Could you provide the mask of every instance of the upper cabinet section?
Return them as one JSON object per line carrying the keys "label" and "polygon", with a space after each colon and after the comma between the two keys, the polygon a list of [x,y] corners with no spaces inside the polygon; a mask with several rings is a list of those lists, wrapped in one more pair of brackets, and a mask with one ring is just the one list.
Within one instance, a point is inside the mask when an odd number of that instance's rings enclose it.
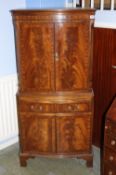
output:
{"label": "upper cabinet section", "polygon": [[17,61],[17,65],[19,77],[19,88],[21,92],[35,92],[66,91],[70,91],[85,90],[91,88],[91,56],[92,42],[91,31],[91,27],[93,20],[90,19],[90,16],[94,14],[94,10],[13,10],[12,12],[14,21],[16,39]]}

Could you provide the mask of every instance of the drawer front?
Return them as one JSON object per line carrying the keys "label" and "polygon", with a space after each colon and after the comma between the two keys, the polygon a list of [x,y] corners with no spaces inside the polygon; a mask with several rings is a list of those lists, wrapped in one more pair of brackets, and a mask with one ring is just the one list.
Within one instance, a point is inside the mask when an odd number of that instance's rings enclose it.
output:
{"label": "drawer front", "polygon": [[76,112],[88,112],[92,110],[91,107],[90,103],[72,103],[68,104],[58,104],[57,107],[57,112],[64,112],[62,113],[67,112],[73,112],[71,113]]}
{"label": "drawer front", "polygon": [[116,175],[115,167],[113,168],[114,167],[107,163],[104,164],[104,168],[103,173],[104,171],[103,175]]}
{"label": "drawer front", "polygon": [[116,152],[115,152],[110,149],[105,148],[104,153],[104,157],[105,161],[109,162],[107,163],[115,164],[116,166]]}
{"label": "drawer front", "polygon": [[115,137],[116,133],[116,123],[113,123],[109,120],[107,120],[105,126],[105,131],[108,133],[110,133],[114,135]]}
{"label": "drawer front", "polygon": [[116,138],[112,137],[113,136],[106,135],[105,138],[105,145],[114,150],[115,152],[116,150]]}
{"label": "drawer front", "polygon": [[29,102],[24,101],[20,100],[19,103],[19,111],[22,112],[35,112],[39,113],[37,112],[41,113],[45,113],[54,112],[55,110],[54,109],[54,105],[52,104],[43,103]]}

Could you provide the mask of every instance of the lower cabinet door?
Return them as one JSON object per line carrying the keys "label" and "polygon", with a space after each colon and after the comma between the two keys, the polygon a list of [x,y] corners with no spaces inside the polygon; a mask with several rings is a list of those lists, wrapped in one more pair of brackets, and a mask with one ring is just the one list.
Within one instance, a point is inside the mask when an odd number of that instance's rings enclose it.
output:
{"label": "lower cabinet door", "polygon": [[70,154],[81,153],[86,153],[91,151],[90,144],[91,146],[91,124],[92,126],[91,116],[89,115],[81,116],[83,115],[77,116],[66,116],[59,117],[56,119],[57,135],[57,152],[60,153],[66,153]]}
{"label": "lower cabinet door", "polygon": [[54,133],[55,127],[55,121],[54,117],[48,116],[39,116],[35,114],[31,115],[26,115],[26,114],[24,115],[20,115],[20,136],[21,146],[22,152],[38,153],[38,154],[51,153],[55,152],[55,131]]}

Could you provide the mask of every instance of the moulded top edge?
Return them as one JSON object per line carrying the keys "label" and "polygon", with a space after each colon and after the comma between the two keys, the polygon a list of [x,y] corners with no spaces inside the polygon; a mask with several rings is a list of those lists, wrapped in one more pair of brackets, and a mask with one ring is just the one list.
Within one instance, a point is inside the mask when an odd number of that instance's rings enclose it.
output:
{"label": "moulded top edge", "polygon": [[13,9],[12,8],[11,13],[15,15],[15,14],[18,15],[23,15],[34,14],[32,15],[44,12],[45,13],[86,13],[93,14],[95,11],[95,9],[85,8],[57,8],[59,9],[55,8],[57,9],[53,8],[55,9]]}

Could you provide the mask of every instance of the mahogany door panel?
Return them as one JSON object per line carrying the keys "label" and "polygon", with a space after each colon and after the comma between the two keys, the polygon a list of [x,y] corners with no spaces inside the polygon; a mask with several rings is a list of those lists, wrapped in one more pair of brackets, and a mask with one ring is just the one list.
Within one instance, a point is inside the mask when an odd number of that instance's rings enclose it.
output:
{"label": "mahogany door panel", "polygon": [[60,22],[55,24],[55,63],[56,69],[55,67],[56,73],[56,90],[59,91],[64,91],[68,90],[69,91],[86,89],[89,88],[90,72],[90,65],[91,67],[90,60],[90,38],[91,40],[90,31],[90,25],[88,22],[82,21],[81,20],[78,22],[60,23]]}
{"label": "mahogany door panel", "polygon": [[85,152],[89,152],[90,150],[90,143],[91,127],[90,125],[91,121],[91,117],[87,115],[86,116],[80,115],[81,116],[77,115],[79,116],[74,116],[64,117],[64,116],[57,118],[56,122],[57,134],[57,150],[58,152],[67,153],[75,153],[79,152],[80,153]]}
{"label": "mahogany door panel", "polygon": [[20,137],[22,144],[22,152],[38,153],[51,153],[55,152],[55,139],[54,135],[55,129],[55,121],[53,117],[40,116],[33,114],[34,115],[29,115],[28,113],[26,114],[21,114],[20,117],[20,125],[21,139]]}
{"label": "mahogany door panel", "polygon": [[18,67],[19,76],[20,82],[20,87],[21,91],[31,92],[40,91],[49,91],[54,90],[54,39],[54,25],[49,23],[42,23],[42,26],[41,23],[31,22],[27,23],[23,22],[19,25],[18,23],[16,34],[18,39],[17,46]]}

